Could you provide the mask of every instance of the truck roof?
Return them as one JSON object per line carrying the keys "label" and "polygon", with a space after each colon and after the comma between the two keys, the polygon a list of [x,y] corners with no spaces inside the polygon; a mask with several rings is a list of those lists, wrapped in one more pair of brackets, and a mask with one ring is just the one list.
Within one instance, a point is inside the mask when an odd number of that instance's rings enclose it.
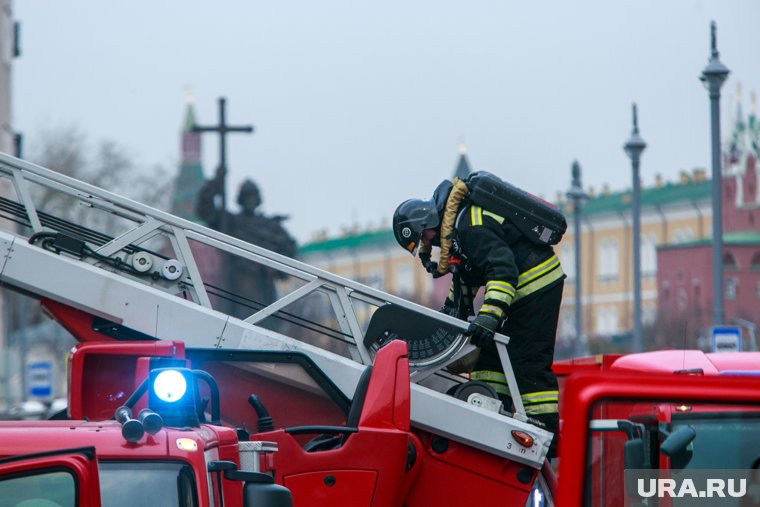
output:
{"label": "truck roof", "polygon": [[559,375],[565,375],[581,370],[617,371],[647,373],[674,373],[710,375],[760,375],[760,352],[739,352],[707,353],[700,350],[663,350],[623,355],[601,355],[555,362],[554,371]]}
{"label": "truck roof", "polygon": [[128,443],[121,434],[121,424],[112,420],[96,422],[60,420],[62,421],[0,421],[0,439],[3,443],[0,456],[9,456],[80,447],[95,446],[99,459],[128,459],[185,458],[192,451],[182,450],[177,443],[178,439],[188,439],[195,442],[198,451],[225,444],[237,442],[235,429],[206,425],[190,430],[171,428],[164,428],[154,435],[145,435],[136,443]]}
{"label": "truck roof", "polygon": [[701,371],[703,375],[739,374],[760,374],[760,352],[740,352],[708,353],[698,350],[662,350],[621,356],[612,363],[610,370],[670,373],[685,373]]}

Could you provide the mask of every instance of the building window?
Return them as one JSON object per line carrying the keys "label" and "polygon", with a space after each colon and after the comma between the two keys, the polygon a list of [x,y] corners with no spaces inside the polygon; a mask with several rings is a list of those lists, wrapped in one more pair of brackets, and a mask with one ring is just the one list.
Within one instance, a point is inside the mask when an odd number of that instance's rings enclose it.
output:
{"label": "building window", "polygon": [[645,303],[642,307],[642,324],[647,325],[652,325],[655,323],[657,314],[657,307],[655,303]]}
{"label": "building window", "polygon": [[618,321],[617,308],[613,306],[609,307],[601,307],[596,314],[596,332],[601,335],[612,335],[618,332]]}
{"label": "building window", "polygon": [[760,271],[760,252],[756,252],[753,256],[750,262],[750,269],[753,271]]}
{"label": "building window", "polygon": [[725,252],[723,258],[723,265],[726,270],[736,271],[739,269],[739,265],[734,255],[730,252]]}
{"label": "building window", "polygon": [[680,243],[686,243],[691,241],[693,237],[693,233],[691,228],[687,227],[682,229],[676,229],[673,235],[673,242],[677,244]]}
{"label": "building window", "polygon": [[641,266],[642,276],[651,277],[656,276],[656,237],[653,235],[648,235],[643,237],[642,236],[641,249]]}
{"label": "building window", "polygon": [[575,314],[574,309],[566,309],[560,313],[560,328],[559,332],[560,336],[575,336]]}
{"label": "building window", "polygon": [[568,281],[574,281],[576,276],[575,269],[575,250],[574,246],[568,245],[564,245],[562,248],[560,261],[562,265],[562,269],[566,275]]}
{"label": "building window", "polygon": [[738,290],[738,280],[735,278],[730,278],[726,280],[725,291],[725,298],[728,300],[735,300],[737,296]]}
{"label": "building window", "polygon": [[613,281],[617,279],[619,268],[618,250],[617,241],[613,239],[609,239],[607,240],[601,240],[599,248],[599,279],[603,281]]}
{"label": "building window", "polygon": [[692,279],[692,284],[694,292],[694,300],[697,305],[699,305],[701,301],[701,283],[699,278],[695,277],[693,278]]}
{"label": "building window", "polygon": [[681,311],[685,311],[688,306],[688,295],[686,289],[680,287],[677,291],[677,308]]}

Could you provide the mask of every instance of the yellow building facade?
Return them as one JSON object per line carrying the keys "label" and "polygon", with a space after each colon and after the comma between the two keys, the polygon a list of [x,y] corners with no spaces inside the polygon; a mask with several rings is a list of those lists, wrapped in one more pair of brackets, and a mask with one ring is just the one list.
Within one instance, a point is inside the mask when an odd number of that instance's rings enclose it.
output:
{"label": "yellow building facade", "polygon": [[[633,327],[633,270],[631,191],[605,192],[591,196],[583,205],[581,213],[581,296],[583,336],[592,344],[598,341],[610,342],[629,334]],[[434,281],[422,268],[419,261],[398,246],[389,228],[375,231],[353,231],[336,238],[322,238],[303,246],[300,251],[301,259],[319,268],[434,308],[439,308],[448,290],[448,277]],[[645,332],[654,325],[657,314],[657,247],[661,245],[683,243],[709,237],[711,233],[711,217],[710,183],[701,169],[682,174],[679,181],[671,183],[658,182],[641,190],[641,206],[642,315]],[[569,228],[556,249],[567,275],[558,331],[558,356],[570,355],[575,333],[575,292],[576,288],[574,218],[570,202],[558,202],[566,216]]]}
{"label": "yellow building facade", "polygon": [[[633,244],[631,193],[627,191],[593,196],[583,204],[580,215],[581,227],[581,282],[582,330],[585,340],[605,340],[630,334],[633,327]],[[711,185],[703,170],[696,170],[691,173],[682,173],[679,182],[665,184],[659,180],[654,186],[642,188],[641,197],[641,279],[642,319],[645,334],[655,324],[657,316],[657,246],[687,243],[710,237],[712,224]],[[566,202],[560,204],[568,220],[568,230],[557,248],[567,277],[558,332],[560,346],[571,347],[567,342],[575,336],[575,295],[576,291],[574,217],[571,204]]]}

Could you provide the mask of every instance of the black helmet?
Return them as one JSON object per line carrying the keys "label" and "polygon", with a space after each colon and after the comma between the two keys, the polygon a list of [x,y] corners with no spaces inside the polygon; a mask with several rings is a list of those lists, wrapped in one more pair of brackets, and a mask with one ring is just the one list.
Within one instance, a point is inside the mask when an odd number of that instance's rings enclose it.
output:
{"label": "black helmet", "polygon": [[446,205],[447,200],[451,191],[453,187],[452,181],[448,180],[443,180],[436,188],[433,194],[433,198],[432,199],[436,208],[439,218],[443,216]]}
{"label": "black helmet", "polygon": [[394,214],[393,219],[393,233],[399,245],[414,255],[416,250],[419,246],[424,229],[436,229],[440,223],[439,214],[435,202],[431,200],[414,199],[410,199],[399,205]]}

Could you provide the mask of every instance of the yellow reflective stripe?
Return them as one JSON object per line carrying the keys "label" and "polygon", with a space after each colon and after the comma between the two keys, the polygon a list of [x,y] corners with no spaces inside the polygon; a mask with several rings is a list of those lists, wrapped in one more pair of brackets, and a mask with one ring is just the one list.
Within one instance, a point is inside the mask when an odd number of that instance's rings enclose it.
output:
{"label": "yellow reflective stripe", "polygon": [[497,383],[487,381],[483,381],[490,385],[490,387],[494,389],[494,391],[498,394],[502,394],[508,396],[510,395],[509,388],[505,385]]}
{"label": "yellow reflective stripe", "polygon": [[526,285],[519,288],[518,289],[514,298],[513,302],[529,295],[537,291],[562,278],[564,274],[560,266],[556,266],[554,270],[548,273],[536,280]]}
{"label": "yellow reflective stripe", "polygon": [[545,274],[559,265],[559,258],[554,254],[552,257],[519,275],[518,280],[518,288]]}
{"label": "yellow reflective stripe", "polygon": [[548,402],[558,402],[558,391],[554,390],[555,391],[547,391],[530,393],[521,395],[521,398],[525,404],[532,404]]}
{"label": "yellow reflective stripe", "polygon": [[486,290],[487,292],[493,289],[498,290],[510,294],[514,294],[515,290],[512,284],[508,282],[497,280],[491,280],[486,283]]}
{"label": "yellow reflective stripe", "polygon": [[558,390],[551,390],[547,391],[544,391],[527,393],[523,395],[523,399],[524,398],[535,396],[539,396],[550,395],[558,396],[559,392]]}
{"label": "yellow reflective stripe", "polygon": [[485,300],[492,299],[503,302],[509,305],[514,297],[515,293],[515,289],[510,283],[496,280],[493,280],[486,283],[486,290],[484,298]]}
{"label": "yellow reflective stripe", "polygon": [[500,319],[504,317],[504,311],[500,308],[496,306],[488,304],[483,304],[480,309],[478,313],[485,313],[493,315]]}
{"label": "yellow reflective stripe", "polygon": [[501,216],[487,210],[484,210],[482,213],[483,215],[488,216],[492,218],[498,222],[499,224],[503,224],[505,220],[505,218]]}
{"label": "yellow reflective stripe", "polygon": [[483,211],[481,207],[477,206],[471,206],[471,222],[473,226],[482,226],[482,219]]}
{"label": "yellow reflective stripe", "polygon": [[505,303],[506,305],[510,305],[514,295],[514,292],[508,293],[506,291],[502,291],[498,289],[491,289],[485,292],[484,300],[488,300],[499,301]]}
{"label": "yellow reflective stripe", "polygon": [[492,387],[497,394],[502,394],[506,396],[510,396],[509,388],[507,384],[506,377],[501,371],[478,370],[470,373],[470,379],[487,383]]}
{"label": "yellow reflective stripe", "polygon": [[546,404],[534,405],[529,405],[525,406],[525,411],[526,415],[532,415],[552,413],[558,413],[558,403],[544,403]]}
{"label": "yellow reflective stripe", "polygon": [[470,373],[470,379],[475,380],[496,383],[500,383],[506,385],[506,377],[504,373],[497,371],[482,370],[478,370]]}

